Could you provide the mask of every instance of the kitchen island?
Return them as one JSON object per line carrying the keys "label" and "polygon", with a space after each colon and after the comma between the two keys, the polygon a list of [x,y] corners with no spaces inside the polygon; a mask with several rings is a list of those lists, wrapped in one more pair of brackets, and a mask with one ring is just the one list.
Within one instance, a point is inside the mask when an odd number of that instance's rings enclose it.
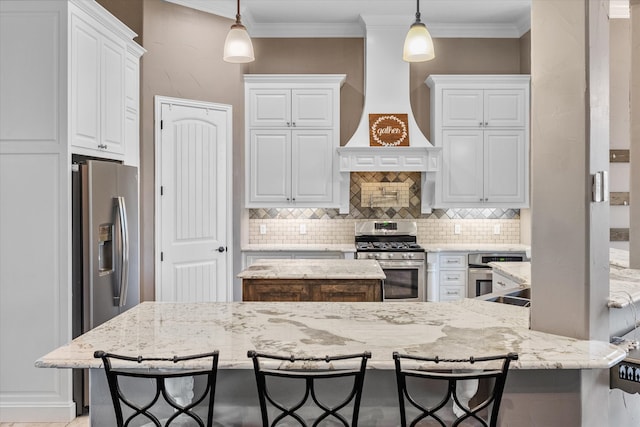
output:
{"label": "kitchen island", "polygon": [[512,364],[501,410],[503,418],[508,425],[573,426],[579,418],[580,388],[578,377],[581,369],[608,369],[625,356],[625,352],[605,342],[579,340],[528,330],[529,309],[469,299],[446,303],[335,303],[296,302],[292,303],[173,303],[145,302],[38,359],[36,366],[44,368],[91,368],[91,427],[112,426],[111,409],[101,361],[93,358],[93,351],[100,350],[133,355],[156,356],[196,353],[219,349],[220,355],[215,414],[223,425],[240,426],[259,425],[259,411],[251,362],[246,355],[248,350],[284,354],[309,355],[342,354],[371,351],[361,409],[361,425],[369,427],[398,425],[399,419],[392,352],[460,358],[516,351],[521,358]]}
{"label": "kitchen island", "polygon": [[242,287],[243,301],[306,301],[329,302],[377,302],[382,301],[382,282],[386,277],[380,265],[374,260],[332,259],[263,259],[254,263],[236,276],[242,279]]}

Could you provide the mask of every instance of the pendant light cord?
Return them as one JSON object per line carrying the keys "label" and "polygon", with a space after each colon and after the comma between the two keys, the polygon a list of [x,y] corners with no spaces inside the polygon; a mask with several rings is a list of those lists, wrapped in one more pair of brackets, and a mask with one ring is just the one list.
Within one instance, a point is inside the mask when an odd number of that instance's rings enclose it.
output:
{"label": "pendant light cord", "polygon": [[237,9],[236,20],[236,24],[241,24],[240,6],[240,0],[237,0]]}
{"label": "pendant light cord", "polygon": [[419,9],[420,0],[417,0],[417,5],[416,17],[416,21],[418,24],[421,20],[420,19],[421,14],[420,13],[420,7]]}

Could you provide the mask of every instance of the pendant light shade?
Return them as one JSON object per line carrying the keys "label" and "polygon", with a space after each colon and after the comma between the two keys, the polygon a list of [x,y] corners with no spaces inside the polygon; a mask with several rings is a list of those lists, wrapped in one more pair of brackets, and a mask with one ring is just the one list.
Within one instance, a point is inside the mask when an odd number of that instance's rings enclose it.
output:
{"label": "pendant light shade", "polygon": [[403,60],[409,62],[422,62],[430,60],[435,57],[435,52],[433,42],[430,34],[425,25],[420,21],[419,0],[417,0],[417,5],[416,20],[411,26],[405,39],[403,54]]}
{"label": "pendant light shade", "polygon": [[255,60],[251,39],[245,27],[241,22],[240,7],[240,0],[237,0],[237,8],[236,21],[232,26],[226,38],[224,48],[224,61],[232,63],[247,63]]}

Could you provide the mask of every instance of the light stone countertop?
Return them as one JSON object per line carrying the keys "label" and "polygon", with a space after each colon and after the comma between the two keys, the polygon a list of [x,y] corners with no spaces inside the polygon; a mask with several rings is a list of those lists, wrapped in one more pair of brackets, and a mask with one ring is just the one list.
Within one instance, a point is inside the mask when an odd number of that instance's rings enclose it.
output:
{"label": "light stone countertop", "polygon": [[458,251],[467,252],[512,252],[516,251],[521,252],[526,252],[531,246],[515,243],[508,244],[508,243],[501,244],[485,243],[428,243],[418,242],[424,247],[427,252],[454,252]]}
{"label": "light stone countertop", "polygon": [[320,243],[316,244],[250,244],[242,245],[241,251],[270,251],[279,252],[281,251],[286,252],[304,251],[333,252],[343,252],[347,253],[356,251],[355,243],[347,244],[323,244]]}
{"label": "light stone countertop", "polygon": [[[358,353],[367,350],[373,353],[367,368],[394,370],[392,352],[456,358],[517,352],[521,358],[510,366],[516,369],[607,369],[625,357],[626,352],[606,342],[581,340],[528,330],[529,309],[472,299],[464,299],[453,302],[379,302],[362,303],[308,302],[190,303],[144,302],[35,361],[37,367],[60,368],[100,368],[101,360],[92,358],[95,350],[150,357],[163,357],[199,353],[218,349],[220,353],[219,368],[224,369],[252,369],[251,360],[247,358],[247,350],[290,355],[329,355]],[[165,366],[150,361],[147,366]]]}
{"label": "light stone countertop", "polygon": [[387,278],[377,261],[373,260],[338,259],[267,259],[263,260],[259,259],[236,276],[243,279],[348,279],[352,280],[361,279],[368,279],[381,280]]}
{"label": "light stone countertop", "polygon": [[[633,304],[640,302],[640,270],[621,267],[626,264],[628,267],[628,252],[616,249],[610,249],[610,289],[608,305],[611,308],[623,308]],[[524,286],[532,286],[531,281],[531,262],[517,262],[513,263],[505,262],[494,262],[489,264],[496,272],[505,276]]]}
{"label": "light stone countertop", "polygon": [[[454,252],[458,251],[465,252],[493,252],[516,251],[525,252],[530,246],[517,243],[507,244],[477,243],[431,243],[417,242],[428,252]],[[348,252],[356,252],[355,243],[351,244],[268,244],[246,244],[241,247],[241,251],[325,251]]]}
{"label": "light stone countertop", "polygon": [[531,286],[531,262],[490,262],[488,265],[492,267],[493,271],[502,275],[514,281],[523,287]]}

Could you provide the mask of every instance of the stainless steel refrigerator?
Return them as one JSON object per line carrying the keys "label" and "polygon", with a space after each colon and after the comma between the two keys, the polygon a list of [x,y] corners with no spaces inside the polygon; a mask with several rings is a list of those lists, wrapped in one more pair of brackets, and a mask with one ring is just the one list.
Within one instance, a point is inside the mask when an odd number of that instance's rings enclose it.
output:
{"label": "stainless steel refrigerator", "polygon": [[[127,166],[114,162],[75,158],[79,164],[72,165],[72,223],[73,237],[72,285],[73,338],[98,326],[139,303],[140,297],[139,270],[138,171],[136,167]],[[80,383],[83,376],[81,371],[74,374],[74,395],[79,413],[87,404],[87,396],[82,392],[87,388]]]}

